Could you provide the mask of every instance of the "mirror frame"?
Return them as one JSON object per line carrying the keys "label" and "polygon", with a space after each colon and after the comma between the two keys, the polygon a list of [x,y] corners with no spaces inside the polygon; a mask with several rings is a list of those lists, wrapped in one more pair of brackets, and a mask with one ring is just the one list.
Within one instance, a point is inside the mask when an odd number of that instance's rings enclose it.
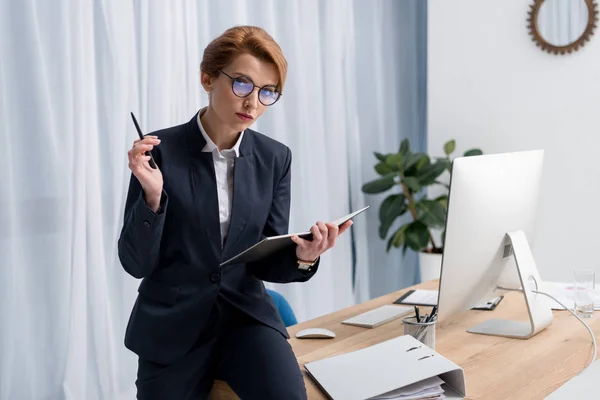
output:
{"label": "mirror frame", "polygon": [[579,48],[584,46],[585,42],[590,40],[598,23],[598,6],[595,0],[584,0],[588,10],[588,19],[586,27],[584,31],[578,39],[573,42],[563,46],[555,46],[545,40],[540,33],[537,20],[541,6],[545,0],[534,0],[528,13],[529,17],[527,18],[529,33],[536,45],[549,53],[565,55],[563,54],[579,50]]}

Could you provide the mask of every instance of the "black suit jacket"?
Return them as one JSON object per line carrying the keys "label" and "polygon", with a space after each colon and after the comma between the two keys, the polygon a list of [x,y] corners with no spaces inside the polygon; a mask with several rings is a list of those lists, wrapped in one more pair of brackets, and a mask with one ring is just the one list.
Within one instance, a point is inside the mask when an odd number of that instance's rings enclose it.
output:
{"label": "black suit jacket", "polygon": [[249,129],[245,131],[240,147],[240,156],[235,159],[233,200],[229,231],[226,242],[222,248],[215,172],[211,152],[201,152],[206,143],[194,116],[188,123],[151,133],[161,139],[161,144],[153,149],[153,155],[163,175],[164,182],[160,208],[156,214],[146,206],[139,181],[132,175],[126,201],[124,223],[118,243],[119,258],[125,271],[137,278],[143,278],[129,321],[125,337],[125,346],[143,358],[167,365],[186,353],[198,338],[216,301],[220,297],[257,320],[289,336],[276,308],[262,281],[285,283],[307,281],[316,273],[318,262],[308,273],[298,270],[295,248],[290,248],[260,262],[219,267],[220,263],[253,245],[264,237],[289,233],[291,151],[285,145]]}

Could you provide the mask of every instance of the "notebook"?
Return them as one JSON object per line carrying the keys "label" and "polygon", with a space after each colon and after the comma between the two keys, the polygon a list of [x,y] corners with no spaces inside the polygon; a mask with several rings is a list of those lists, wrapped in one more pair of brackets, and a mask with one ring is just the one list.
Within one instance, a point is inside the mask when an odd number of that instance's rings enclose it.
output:
{"label": "notebook", "polygon": [[431,290],[419,289],[417,290],[411,290],[398,299],[393,303],[397,304],[414,305],[423,306],[436,306],[438,301],[438,290]]}
{"label": "notebook", "polygon": [[[410,290],[394,302],[394,304],[420,306],[428,306],[432,307],[437,305],[438,299],[438,290],[432,290],[418,289],[416,290]],[[500,302],[503,298],[503,296],[499,296],[477,305],[471,309],[480,310],[493,310]]]}

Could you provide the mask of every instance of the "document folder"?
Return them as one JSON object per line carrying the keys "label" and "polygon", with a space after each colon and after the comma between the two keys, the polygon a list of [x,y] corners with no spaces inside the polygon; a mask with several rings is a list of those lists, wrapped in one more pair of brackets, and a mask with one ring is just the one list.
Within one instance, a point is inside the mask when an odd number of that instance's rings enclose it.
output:
{"label": "document folder", "polygon": [[[290,234],[268,237],[266,238],[244,251],[220,264],[220,267],[222,267],[233,264],[245,263],[260,260],[278,251],[290,246],[296,245],[291,238],[295,235],[301,238],[308,239],[312,239],[312,232],[303,232],[301,233]],[[361,213],[371,206],[366,206],[366,207],[331,222],[339,226]]]}
{"label": "document folder", "polygon": [[363,400],[370,399],[433,377],[437,377],[444,381],[443,386],[445,399],[463,399],[466,394],[464,373],[463,369],[408,334],[363,349],[305,364],[305,369],[309,375],[332,400]]}

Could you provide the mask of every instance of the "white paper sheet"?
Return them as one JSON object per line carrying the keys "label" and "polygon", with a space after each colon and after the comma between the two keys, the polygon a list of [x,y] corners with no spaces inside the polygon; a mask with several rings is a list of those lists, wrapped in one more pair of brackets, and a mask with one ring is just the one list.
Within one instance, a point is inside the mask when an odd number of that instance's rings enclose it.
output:
{"label": "white paper sheet", "polygon": [[[568,282],[543,282],[541,286],[541,290],[553,296],[572,310],[574,309],[574,299],[573,284]],[[600,291],[596,290],[595,293],[594,310],[600,310]],[[551,308],[555,310],[565,310],[561,306],[552,299],[548,299]]]}
{"label": "white paper sheet", "polygon": [[437,305],[438,295],[438,290],[433,290],[417,289],[412,293],[401,301],[404,303],[411,304],[420,304],[424,305],[433,306]]}
{"label": "white paper sheet", "polygon": [[406,386],[375,397],[369,400],[414,400],[432,398],[439,399],[443,399],[444,390],[440,387],[444,382],[440,377],[435,376]]}

